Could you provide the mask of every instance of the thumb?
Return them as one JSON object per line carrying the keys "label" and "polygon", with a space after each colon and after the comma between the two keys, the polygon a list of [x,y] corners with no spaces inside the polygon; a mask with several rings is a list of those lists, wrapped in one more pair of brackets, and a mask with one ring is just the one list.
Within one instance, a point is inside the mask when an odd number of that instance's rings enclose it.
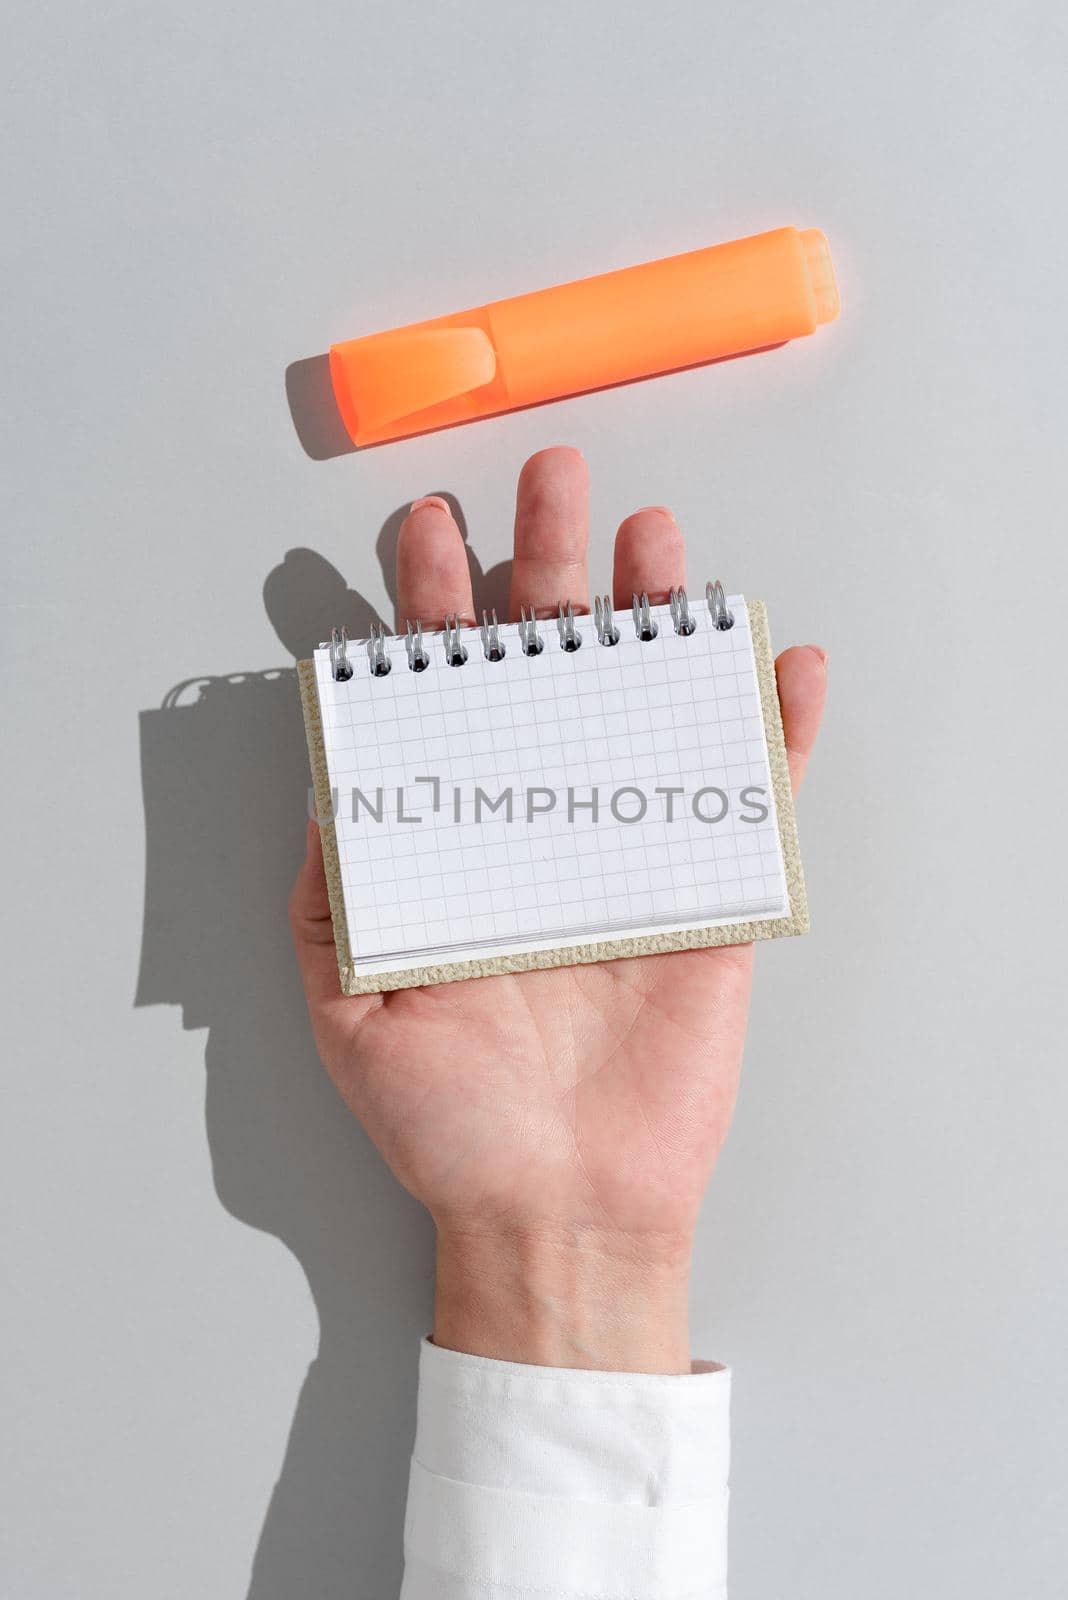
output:
{"label": "thumb", "polygon": [[330,903],[324,865],[319,824],[313,819],[308,819],[305,858],[299,870],[289,898],[289,917],[292,936],[310,1011],[330,1000],[340,998],[340,985]]}

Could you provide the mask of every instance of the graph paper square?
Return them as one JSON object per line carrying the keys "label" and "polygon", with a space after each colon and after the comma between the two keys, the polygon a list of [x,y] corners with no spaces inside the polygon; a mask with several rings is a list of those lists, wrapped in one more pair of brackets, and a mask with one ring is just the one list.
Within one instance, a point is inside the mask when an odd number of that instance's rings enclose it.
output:
{"label": "graph paper square", "polygon": [[467,662],[449,665],[442,635],[426,635],[429,666],[411,671],[403,637],[384,640],[390,672],[374,676],[366,642],[349,642],[350,679],[335,681],[328,648],[317,649],[305,687],[306,711],[317,712],[313,761],[320,763],[319,812],[328,787],[339,962],[353,989],[432,980],[499,963],[546,965],[590,957],[588,948],[703,930],[739,925],[749,938],[794,927],[780,812],[790,801],[773,771],[749,608],[742,596],[730,596],[733,627],[717,630],[707,608],[694,606],[695,632],[679,636],[667,606],[653,607],[656,637],[640,641],[629,610],[616,613],[619,643],[601,645],[592,617],[577,617],[578,650],[562,649],[555,621],[539,622],[543,650],[525,655],[517,625],[502,626],[503,660],[488,661],[478,629],[462,630]]}

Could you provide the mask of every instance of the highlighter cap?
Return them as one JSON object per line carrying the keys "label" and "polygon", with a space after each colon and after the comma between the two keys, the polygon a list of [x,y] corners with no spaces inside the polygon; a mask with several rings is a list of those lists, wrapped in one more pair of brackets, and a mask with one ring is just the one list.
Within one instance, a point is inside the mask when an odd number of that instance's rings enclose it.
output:
{"label": "highlighter cap", "polygon": [[330,349],[331,377],[339,410],[353,441],[378,435],[405,419],[492,382],[497,369],[497,354],[484,329],[472,326],[438,327],[419,325],[374,335]]}

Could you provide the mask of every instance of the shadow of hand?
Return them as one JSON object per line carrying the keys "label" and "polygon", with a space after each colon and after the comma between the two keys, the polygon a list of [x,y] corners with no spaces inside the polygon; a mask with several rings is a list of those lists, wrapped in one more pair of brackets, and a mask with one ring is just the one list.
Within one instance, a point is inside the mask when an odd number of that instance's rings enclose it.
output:
{"label": "shadow of hand", "polygon": [[[320,1346],[300,1393],[284,1459],[254,1556],[249,1600],[374,1600],[399,1591],[403,1522],[419,1340],[429,1325],[433,1231],[422,1209],[396,1184],[331,1087],[315,1054],[288,932],[285,901],[303,845],[308,787],[307,759],[295,670],[287,668],[186,681],[139,718],[147,855],[143,939],[136,1005],[179,1004],[186,1029],[206,1028],[206,1123],[217,1193],[233,1216],[284,1241],[304,1267],[320,1321]],[[336,620],[365,636],[377,610],[315,551],[290,551],[264,583],[264,603],[287,652],[307,653]],[[378,545],[391,577],[399,512],[382,528]]]}

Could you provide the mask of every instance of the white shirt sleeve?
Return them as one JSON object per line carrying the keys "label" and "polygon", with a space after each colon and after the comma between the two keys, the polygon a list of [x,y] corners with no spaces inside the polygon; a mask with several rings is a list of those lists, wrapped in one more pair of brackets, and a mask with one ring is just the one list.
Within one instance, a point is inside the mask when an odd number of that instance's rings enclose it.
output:
{"label": "white shirt sleeve", "polygon": [[695,1363],[691,1375],[666,1376],[528,1366],[451,1352],[424,1340],[421,1350],[417,1426],[405,1523],[405,1573],[400,1600],[726,1600],[726,1537],[729,1455],[729,1371],[709,1363]]}

